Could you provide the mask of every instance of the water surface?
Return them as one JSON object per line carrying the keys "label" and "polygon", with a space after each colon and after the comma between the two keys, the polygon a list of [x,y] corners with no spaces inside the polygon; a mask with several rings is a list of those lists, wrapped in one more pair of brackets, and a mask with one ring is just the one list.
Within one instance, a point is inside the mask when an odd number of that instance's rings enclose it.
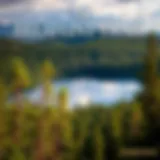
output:
{"label": "water surface", "polygon": [[[129,102],[133,100],[136,94],[140,92],[142,90],[142,86],[139,81],[133,80],[100,80],[92,79],[83,78],[79,79],[67,79],[56,81],[54,81],[53,86],[53,91],[57,94],[59,90],[63,87],[67,87],[69,94],[69,103],[71,107],[75,106],[76,105],[80,105],[85,106],[91,104],[91,103],[98,104],[112,105],[121,102]],[[29,98],[34,102],[39,102],[41,98],[42,94],[42,92],[41,87],[37,87],[36,89],[29,94]]]}

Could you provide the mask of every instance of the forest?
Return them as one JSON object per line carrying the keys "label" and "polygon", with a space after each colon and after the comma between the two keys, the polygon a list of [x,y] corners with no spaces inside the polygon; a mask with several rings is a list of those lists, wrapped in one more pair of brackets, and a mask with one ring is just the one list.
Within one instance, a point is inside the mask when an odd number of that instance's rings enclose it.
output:
{"label": "forest", "polygon": [[[28,66],[33,69],[34,68],[33,72],[37,72],[39,66],[45,58],[50,58],[55,65],[57,70],[57,78],[66,77],[91,76],[98,78],[135,78],[133,77],[139,78],[139,75],[143,68],[144,60],[144,56],[146,52],[146,40],[145,42],[146,37],[133,37],[121,36],[119,37],[107,37],[103,38],[103,37],[86,41],[84,41],[77,43],[70,43],[63,40],[54,40],[50,39],[36,42],[36,43],[23,42],[12,40],[1,39],[0,43],[2,55],[1,56],[15,55],[16,54],[20,56],[25,59]],[[122,72],[122,75],[117,74]],[[68,40],[69,42],[69,38],[65,38]],[[159,44],[157,47],[159,48]],[[112,74],[114,71],[114,75]],[[4,50],[7,49],[7,51]],[[2,54],[5,53],[5,55]],[[132,70],[132,72],[129,71]]]}
{"label": "forest", "polygon": [[[134,40],[134,44],[131,40],[119,40],[112,42],[101,41],[92,42],[87,44],[71,46],[66,46],[62,44],[27,45],[18,43],[18,48],[15,43],[7,41],[2,41],[0,49],[1,62],[0,70],[1,72],[0,95],[0,160],[108,160],[126,159],[118,156],[121,148],[141,147],[157,148],[158,153],[154,159],[159,160],[160,158],[160,84],[158,70],[159,47],[157,39],[154,35],[150,35],[143,41]],[[106,63],[105,67],[110,64],[103,62],[110,57],[113,61],[127,65],[135,64],[140,62],[143,56],[143,71],[141,75],[144,88],[143,92],[136,96],[134,101],[130,103],[123,103],[108,107],[96,104],[85,108],[78,106],[71,110],[68,104],[69,95],[67,89],[62,87],[61,91],[55,94],[51,88],[52,80],[55,79],[60,69],[65,69],[67,64],[74,65],[67,60],[69,56],[65,57],[65,54],[75,54],[76,56],[71,56],[73,62],[81,63],[77,56],[81,56],[86,53],[89,58],[90,52],[96,50],[103,57],[101,63]],[[43,96],[41,99],[44,105],[40,106],[31,103],[23,96],[24,91],[37,83],[41,83],[43,87]],[[50,96],[56,99],[55,105],[49,105],[48,102]],[[8,103],[8,98],[11,94],[14,98],[13,102]],[[6,46],[8,42],[12,47]],[[133,56],[137,59],[133,62]],[[117,56],[123,57],[120,60]],[[114,58],[118,58],[117,62]],[[38,78],[35,80],[36,74]],[[145,160],[149,159],[147,156]],[[146,40],[146,46],[144,44]],[[128,158],[126,160],[132,160]]]}

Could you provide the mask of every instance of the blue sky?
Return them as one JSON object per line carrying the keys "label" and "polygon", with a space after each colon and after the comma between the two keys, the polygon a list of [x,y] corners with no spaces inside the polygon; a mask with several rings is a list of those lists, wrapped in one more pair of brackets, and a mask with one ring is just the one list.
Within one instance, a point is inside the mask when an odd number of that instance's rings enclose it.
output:
{"label": "blue sky", "polygon": [[50,34],[63,31],[65,32],[71,30],[88,28],[91,30],[95,28],[99,28],[102,30],[111,30],[115,31],[124,30],[131,33],[153,30],[159,31],[160,25],[160,0],[22,0],[0,0],[0,23],[14,23],[16,27],[15,34],[18,35],[38,35],[37,28],[37,24],[42,23],[46,24],[46,34]]}

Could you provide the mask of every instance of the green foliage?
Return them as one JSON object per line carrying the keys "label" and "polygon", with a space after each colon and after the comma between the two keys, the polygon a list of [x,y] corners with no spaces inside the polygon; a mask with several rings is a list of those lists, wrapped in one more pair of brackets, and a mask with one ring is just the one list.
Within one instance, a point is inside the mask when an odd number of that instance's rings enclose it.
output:
{"label": "green foliage", "polygon": [[30,83],[30,78],[29,73],[26,66],[23,61],[24,60],[18,57],[17,57],[13,59],[12,64],[12,69],[13,79],[13,83],[16,88],[19,87],[17,88],[21,87],[24,88],[29,86],[31,82]]}
{"label": "green foliage", "polygon": [[8,90],[6,84],[5,84],[3,79],[1,77],[0,80],[0,102],[3,106],[7,98],[8,94]]}
{"label": "green foliage", "polygon": [[47,79],[52,79],[52,76],[55,76],[56,73],[55,68],[50,60],[45,60],[43,64],[41,73],[43,77],[43,79],[49,80]]}
{"label": "green foliage", "polygon": [[[87,159],[104,160],[108,159],[115,160],[117,159],[117,154],[120,147],[132,145],[146,145],[146,142],[156,136],[159,125],[159,110],[160,102],[158,89],[159,89],[156,60],[157,54],[156,43],[154,37],[151,36],[148,43],[148,53],[146,57],[146,76],[144,79],[145,90],[142,94],[142,100],[137,101],[130,103],[126,103],[118,104],[109,108],[105,106],[93,105],[86,108],[77,108],[70,110],[68,105],[68,92],[66,89],[62,89],[58,95],[58,105],[50,107],[47,103],[42,107],[31,104],[22,100],[23,106],[22,108],[18,108],[17,104],[13,104],[7,105],[5,100],[7,95],[8,88],[2,80],[0,82],[0,145],[0,159],[13,160],[31,160],[50,159],[73,160],[83,160]],[[108,46],[105,45],[106,40],[100,40],[98,41],[82,45],[77,45],[72,48],[68,48],[67,46],[59,45],[47,46],[49,50],[62,54],[69,54],[70,49],[77,56],[81,56],[80,52],[91,52],[93,48],[101,52],[103,57],[103,52],[105,52],[109,49],[114,51],[115,53],[120,51],[116,50],[125,47],[128,53],[131,46],[126,46],[123,41],[116,41],[117,48],[112,46],[113,41],[107,41]],[[15,58],[13,60],[11,81],[16,85],[15,88],[25,88],[29,86],[31,80],[26,66],[21,58]],[[46,60],[41,67],[42,82],[44,86],[44,92],[46,100],[50,93],[51,82],[52,76],[55,76],[55,69],[50,60]],[[33,45],[26,48],[27,52],[34,48],[37,51],[31,51],[36,53],[42,51],[39,56],[41,59],[45,51],[45,46],[41,46],[37,47]],[[142,44],[133,44],[133,46],[139,50],[143,50]],[[153,140],[152,143],[158,145]],[[92,52],[92,56],[96,54]],[[156,138],[158,139],[159,133]],[[76,50],[79,53],[75,53]]]}
{"label": "green foliage", "polygon": [[10,160],[26,160],[25,156],[22,151],[18,150],[20,149],[16,147],[13,147],[12,154],[10,156]]}
{"label": "green foliage", "polygon": [[[73,44],[69,45],[53,41],[41,42],[33,44],[27,44],[18,42],[17,41],[15,45],[17,49],[14,49],[5,45],[3,46],[7,49],[10,48],[10,50],[14,52],[10,54],[15,57],[17,52],[21,51],[19,55],[20,56],[25,59],[27,64],[30,68],[33,75],[34,81],[38,80],[36,73],[39,69],[39,65],[43,63],[44,59],[48,58],[49,61],[53,61],[56,67],[57,75],[59,77],[66,76],[67,72],[65,71],[71,71],[83,67],[87,67],[91,66],[94,67],[101,66],[105,69],[109,67],[113,68],[118,67],[122,68],[127,68],[131,66],[136,66],[142,64],[144,61],[143,57],[145,53],[145,38],[138,37],[121,37],[119,38],[112,38],[100,39],[96,41],[91,41],[86,43],[78,44]],[[10,64],[7,60],[3,60],[4,64]],[[5,42],[0,42],[0,46],[2,44]],[[0,53],[4,53],[1,50]]]}
{"label": "green foliage", "polygon": [[[88,159],[104,160],[110,157],[116,156],[117,150],[119,146],[119,141],[123,142],[123,146],[124,145],[131,141],[128,138],[128,142],[124,141],[123,132],[120,133],[117,140],[117,132],[113,126],[112,115],[116,115],[116,125],[118,128],[122,127],[124,131],[128,133],[131,139],[138,144],[140,143],[139,139],[145,139],[142,133],[146,130],[143,127],[143,117],[139,108],[139,104],[136,103],[131,106],[127,104],[123,107],[116,106],[112,109],[100,106],[92,106],[89,108],[78,108],[72,111],[68,110],[64,112],[60,112],[58,108],[53,109],[51,108],[35,108],[37,107],[32,105],[22,108],[21,113],[22,117],[20,123],[20,131],[21,135],[19,138],[19,143],[15,144],[12,140],[13,136],[12,133],[14,130],[13,122],[18,118],[14,114],[15,107],[5,108],[1,117],[3,120],[0,124],[0,133],[3,138],[0,142],[1,149],[3,149],[4,156],[8,153],[8,149],[13,150],[9,152],[10,158],[8,156],[7,160],[14,159],[36,159],[36,157],[50,157],[54,158],[59,155],[61,159],[68,160],[80,160],[85,158]],[[129,123],[129,128],[124,128],[127,127],[120,124],[125,120],[121,117],[118,117],[118,111],[122,111],[124,118],[128,118],[124,115],[127,114],[126,109],[128,109],[132,116],[129,117],[132,120],[126,119]],[[136,127],[139,130],[137,137],[131,130],[135,131]],[[55,144],[60,144],[60,149],[59,147]],[[117,123],[119,119],[121,123]],[[57,143],[57,139],[61,140]]]}
{"label": "green foliage", "polygon": [[93,135],[94,139],[94,145],[93,143],[94,146],[95,160],[104,160],[104,141],[102,132],[100,127],[95,127]]}
{"label": "green foliage", "polygon": [[116,110],[112,113],[112,123],[114,131],[115,136],[117,139],[120,138],[122,133],[121,134],[122,130],[122,119],[123,113],[122,109],[116,108],[118,109],[114,109]]}
{"label": "green foliage", "polygon": [[0,39],[0,76],[6,77],[4,78],[7,80],[8,80],[10,72],[11,59],[13,56],[17,56],[19,53],[21,46],[21,44],[17,42],[11,40],[5,39]]}
{"label": "green foliage", "polygon": [[63,111],[67,110],[68,108],[68,97],[69,99],[68,94],[68,90],[66,88],[62,88],[59,93],[58,98],[58,105],[60,110]]}
{"label": "green foliage", "polygon": [[142,107],[147,125],[148,125],[148,142],[153,144],[160,145],[156,142],[160,140],[159,138],[160,137],[156,136],[160,134],[158,130],[159,130],[160,124],[159,125],[160,119],[160,115],[159,117],[160,109],[160,105],[159,88],[160,90],[159,82],[158,63],[158,54],[159,56],[158,49],[159,49],[158,42],[155,35],[153,34],[152,34],[148,37],[147,46],[147,51],[145,65],[145,71],[144,86],[144,90],[141,96],[142,103]]}

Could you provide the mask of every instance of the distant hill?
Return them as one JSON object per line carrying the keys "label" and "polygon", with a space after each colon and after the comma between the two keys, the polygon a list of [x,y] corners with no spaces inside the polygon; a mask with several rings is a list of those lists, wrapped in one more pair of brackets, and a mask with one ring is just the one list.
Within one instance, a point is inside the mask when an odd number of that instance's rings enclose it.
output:
{"label": "distant hill", "polygon": [[[53,62],[57,68],[58,73],[58,77],[66,77],[89,76],[101,78],[133,78],[139,76],[141,71],[143,68],[144,54],[145,56],[146,50],[145,37],[137,37],[121,36],[99,37],[94,38],[96,39],[85,39],[81,37],[76,37],[77,39],[75,41],[74,37],[70,38],[66,38],[49,39],[41,41],[34,43],[23,43],[17,42],[17,47],[20,55],[24,58],[31,68],[34,73],[41,62],[46,58],[50,58]],[[35,68],[35,70],[32,69]]]}
{"label": "distant hill", "polygon": [[[110,38],[114,38],[125,37],[130,36],[125,33],[121,32],[115,33],[110,31],[104,32],[103,32],[99,30],[95,30],[90,33],[89,32],[85,33],[85,32],[80,33],[76,32],[70,33],[57,34],[53,36],[54,35],[46,36],[48,35],[43,35],[36,37],[29,37],[31,36],[25,37],[18,37],[15,39],[20,40],[26,42],[34,43],[41,42],[46,42],[53,41],[57,43],[58,42],[68,44],[73,44],[84,43],[89,41],[93,41],[99,39],[106,38],[106,39]],[[129,35],[133,37],[135,35]]]}
{"label": "distant hill", "polygon": [[[121,77],[135,77],[138,70],[137,66],[142,66],[143,62],[143,58],[145,53],[145,37],[128,37],[116,36],[118,37],[98,38],[97,37],[93,40],[85,39],[78,37],[75,42],[74,38],[51,40],[42,41],[38,43],[24,46],[24,50],[22,54],[28,62],[32,63],[33,66],[35,62],[41,63],[44,58],[48,57],[53,60],[58,70],[58,73],[62,76],[67,76],[71,77],[78,76],[88,76],[86,75],[101,77],[105,78],[106,77],[115,77],[121,75],[117,72],[124,72]],[[130,71],[129,68],[133,68]],[[112,68],[113,70],[114,73],[112,73]]]}

